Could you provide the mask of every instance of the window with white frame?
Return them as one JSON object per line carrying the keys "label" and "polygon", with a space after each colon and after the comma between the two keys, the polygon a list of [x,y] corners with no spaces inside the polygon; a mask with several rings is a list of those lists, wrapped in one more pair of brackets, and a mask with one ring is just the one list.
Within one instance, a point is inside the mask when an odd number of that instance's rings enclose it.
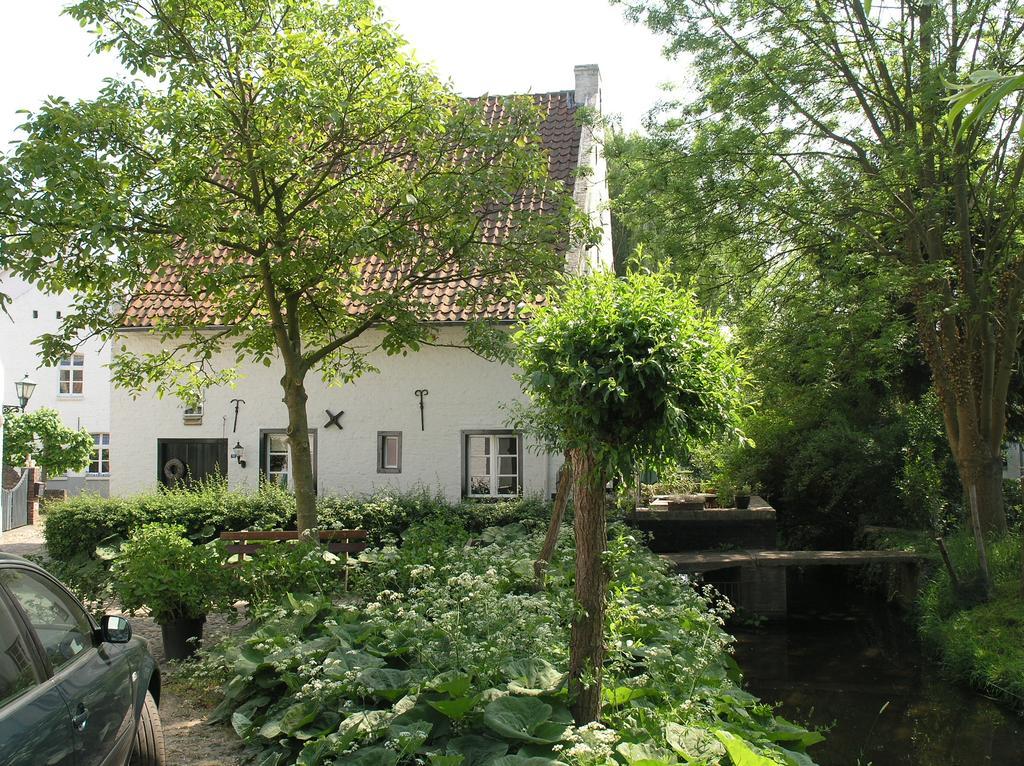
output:
{"label": "window with white frame", "polygon": [[465,492],[468,497],[507,497],[522,494],[522,436],[514,432],[481,432],[465,434]]}
{"label": "window with white frame", "polygon": [[401,473],[401,456],[402,432],[378,432],[377,455],[377,473]]}
{"label": "window with white frame", "polygon": [[[292,467],[293,459],[287,435],[284,430],[269,430],[261,430],[261,442],[260,469],[266,481],[274,483],[286,489],[294,489],[292,474]],[[317,451],[316,430],[311,430],[309,439],[314,478],[314,488],[317,482]]]}
{"label": "window with white frame", "polygon": [[92,433],[94,444],[93,451],[91,460],[87,470],[87,475],[109,475],[110,471],[110,437],[109,433]]}
{"label": "window with white frame", "polygon": [[74,396],[83,394],[84,378],[84,354],[75,354],[61,359],[59,366],[59,386],[58,391],[59,395]]}
{"label": "window with white frame", "polygon": [[283,434],[268,434],[266,440],[266,470],[267,480],[284,488],[289,488],[291,472],[290,466],[291,462],[290,449],[287,436]]}

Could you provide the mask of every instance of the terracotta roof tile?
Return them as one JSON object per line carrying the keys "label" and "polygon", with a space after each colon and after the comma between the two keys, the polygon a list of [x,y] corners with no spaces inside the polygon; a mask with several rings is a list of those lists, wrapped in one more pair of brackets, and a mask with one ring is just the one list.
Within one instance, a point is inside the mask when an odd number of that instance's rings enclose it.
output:
{"label": "terracotta roof tile", "polygon": [[[564,182],[571,194],[573,188],[582,130],[575,120],[575,106],[572,90],[533,95],[534,101],[546,115],[540,130],[541,140],[549,156],[548,170],[550,178]],[[215,325],[220,323],[212,305],[193,302],[182,287],[178,270],[168,268],[152,275],[142,294],[129,306],[124,323],[126,327],[151,327],[182,309],[189,309],[190,319]],[[428,321],[457,322],[478,319],[511,320],[517,313],[517,307],[509,300],[485,301],[483,305],[465,305],[460,299],[468,288],[486,294],[485,285],[479,281],[469,284],[464,280],[454,278],[451,282],[440,281],[428,287],[421,288],[414,297],[421,306],[433,306]],[[379,259],[373,259],[364,269],[365,278],[371,282],[400,280],[402,276]],[[222,266],[229,260],[224,255],[200,256],[183,259],[184,271]],[[487,96],[486,112],[491,121],[500,119],[504,109],[503,96]],[[497,220],[490,222],[484,234],[485,238],[494,241],[500,240],[504,222]],[[540,200],[533,197],[527,204],[544,207]],[[351,311],[358,314],[366,308],[353,305]]]}

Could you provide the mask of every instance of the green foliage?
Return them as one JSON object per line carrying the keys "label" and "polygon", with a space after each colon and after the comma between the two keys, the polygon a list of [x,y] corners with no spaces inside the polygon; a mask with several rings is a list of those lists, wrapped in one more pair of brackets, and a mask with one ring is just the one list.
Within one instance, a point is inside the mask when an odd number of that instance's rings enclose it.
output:
{"label": "green foliage", "polygon": [[202,617],[214,610],[224,610],[230,607],[230,573],[222,567],[223,556],[215,544],[196,546],[185,535],[185,527],[155,523],[141,527],[129,537],[113,567],[114,589],[122,606],[131,612],[147,607],[157,624],[163,624],[177,619]]}
{"label": "green foliage", "polygon": [[962,586],[960,593],[954,588],[944,567],[938,567],[923,591],[920,602],[920,631],[925,641],[937,654],[942,664],[954,677],[971,684],[1024,710],[1024,602],[1021,598],[1022,551],[1020,532],[989,543],[987,552],[994,589],[993,598],[986,603],[978,603],[973,597],[979,576],[972,535],[963,533],[947,540],[948,549]]}
{"label": "green foliage", "polygon": [[[150,354],[118,353],[113,368],[116,381],[135,389],[154,382],[163,391],[195,396],[195,388],[231,379],[232,372],[202,364],[221,348],[241,361],[261,362],[301,347],[296,373],[319,369],[327,380],[342,381],[369,369],[364,352],[347,341],[372,325],[384,334],[378,345],[390,354],[415,346],[432,333],[420,320],[434,312],[420,287],[444,275],[453,279],[510,274],[537,288],[559,269],[557,247],[573,235],[578,220],[564,185],[547,182],[547,159],[537,138],[542,117],[530,98],[507,98],[500,122],[485,117],[485,100],[462,99],[408,51],[404,41],[371,0],[241,0],[139,5],[127,0],[80,0],[66,12],[94,34],[97,52],[117,55],[125,69],[146,78],[108,82],[94,98],[74,102],[55,97],[27,117],[17,151],[6,158],[3,176],[10,184],[0,209],[8,215],[0,254],[5,264],[46,287],[81,290],[57,333],[43,338],[43,355],[52,359],[85,326],[110,338],[123,312],[109,310],[127,295],[138,295],[153,272],[177,273],[180,300],[159,325],[164,350]],[[361,265],[380,257],[394,270],[415,273],[415,279],[366,281]],[[467,286],[459,296],[468,306],[507,288],[501,280],[483,279],[479,291]],[[493,218],[496,199],[507,219],[501,244],[477,231]],[[217,268],[179,271],[183,251],[191,256],[217,254]],[[547,196],[545,213],[516,201],[539,190]],[[270,325],[277,315],[291,340],[285,349]],[[226,332],[204,333],[212,316]],[[366,311],[349,311],[354,300]]]}
{"label": "green foliage", "polygon": [[[980,479],[978,465],[993,466],[1003,437],[1022,328],[1022,291],[1008,287],[1024,263],[1024,250],[1009,232],[1018,230],[1020,182],[1022,99],[1001,99],[1015,84],[994,77],[1024,55],[1024,39],[989,32],[1018,23],[1019,4],[981,0],[967,13],[951,2],[871,4],[848,0],[738,4],[724,0],[613,0],[633,18],[666,35],[666,54],[687,57],[695,82],[653,121],[651,137],[618,142],[619,211],[640,243],[694,277],[704,298],[726,308],[733,319],[754,307],[760,315],[744,322],[752,329],[773,321],[784,321],[795,343],[804,342],[806,317],[817,335],[834,322],[836,329],[875,326],[876,336],[862,339],[865,359],[888,347],[892,360],[905,355],[906,338],[919,355],[905,366],[934,386],[964,484],[984,483],[983,497],[994,490],[991,471]],[[861,428],[851,409],[827,426],[835,437],[855,437],[848,449],[883,459],[884,485],[894,486],[903,469],[883,457],[905,446]],[[948,79],[955,75],[990,100],[967,120],[947,110]],[[827,355],[808,370],[842,386],[875,369],[835,365]],[[998,501],[983,504],[983,526],[998,531],[1006,525]],[[871,392],[858,386],[863,412],[877,412]],[[824,311],[815,317],[783,302],[794,299]],[[844,276],[837,284],[855,300],[836,295],[833,271]],[[779,417],[801,417],[796,404]],[[921,387],[899,403],[915,403]]]}
{"label": "green foliage", "polygon": [[262,751],[262,763],[298,764],[359,763],[519,766],[703,763],[722,762],[726,748],[753,763],[810,764],[806,749],[821,737],[772,716],[770,709],[739,688],[735,666],[727,654],[730,640],[707,601],[620,528],[611,542],[608,561],[613,576],[608,614],[607,698],[602,722],[575,727],[567,707],[567,638],[573,609],[572,533],[566,529],[549,572],[549,590],[534,592],[532,561],[541,538],[516,526],[487,529],[469,546],[469,531],[441,518],[407,532],[402,547],[387,547],[365,558],[355,600],[338,605],[324,598],[295,598],[258,610],[251,635],[229,638],[189,671],[206,680],[221,679],[225,699],[218,712],[249,743]]}
{"label": "green foliage", "polygon": [[256,609],[279,601],[283,593],[331,597],[344,591],[345,575],[345,558],[331,553],[318,544],[304,541],[289,542],[265,542],[258,553],[247,556],[242,565],[232,569],[238,580],[237,595]]}
{"label": "green foliage", "polygon": [[30,412],[16,412],[5,415],[3,432],[4,448],[3,453],[6,463],[15,466],[25,466],[30,458],[49,475],[60,475],[70,471],[79,471],[88,467],[94,448],[93,438],[87,431],[70,429],[64,425],[57,410],[41,408]]}
{"label": "green foliage", "polygon": [[47,506],[45,534],[49,555],[61,561],[96,558],[97,549],[104,545],[115,545],[127,538],[132,531],[146,524],[158,522],[183,526],[189,539],[198,542],[208,542],[222,531],[250,529],[277,529],[294,527],[295,503],[293,496],[272,483],[264,483],[255,491],[231,491],[224,480],[210,480],[175,489],[164,489],[151,493],[119,498],[106,498],[85,494]]}
{"label": "green foliage", "polygon": [[541,307],[515,335],[516,360],[522,371],[518,377],[531,397],[531,411],[520,415],[556,448],[593,450],[603,468],[631,476],[635,467],[668,464],[693,444],[719,437],[724,431],[738,436],[737,417],[745,405],[742,372],[716,318],[701,311],[679,278],[664,270],[651,272],[635,269],[622,278],[602,272],[568,280],[548,306]]}

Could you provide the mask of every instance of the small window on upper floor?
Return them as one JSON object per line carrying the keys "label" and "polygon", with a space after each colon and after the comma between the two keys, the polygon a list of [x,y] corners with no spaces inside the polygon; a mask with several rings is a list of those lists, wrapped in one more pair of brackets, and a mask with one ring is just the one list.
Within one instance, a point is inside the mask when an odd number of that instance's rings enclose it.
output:
{"label": "small window on upper floor", "polygon": [[84,364],[85,358],[83,354],[76,353],[61,360],[59,366],[59,383],[58,394],[62,396],[81,396],[84,391]]}
{"label": "small window on upper floor", "polygon": [[196,405],[186,405],[183,414],[183,422],[187,425],[197,425],[202,424],[204,411],[204,403],[200,403]]}

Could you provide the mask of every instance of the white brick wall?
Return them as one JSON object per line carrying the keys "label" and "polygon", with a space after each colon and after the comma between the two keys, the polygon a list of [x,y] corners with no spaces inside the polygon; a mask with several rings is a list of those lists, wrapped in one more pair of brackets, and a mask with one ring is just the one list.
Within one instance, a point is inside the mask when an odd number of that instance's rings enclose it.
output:
{"label": "white brick wall", "polygon": [[[318,491],[323,494],[344,494],[386,488],[438,490],[454,501],[462,495],[462,433],[468,430],[506,428],[507,413],[499,405],[524,397],[509,367],[487,361],[463,349],[424,347],[405,356],[388,357],[378,352],[370,360],[380,371],[336,388],[326,386],[315,372],[307,377],[309,425],[317,430]],[[259,476],[260,429],[285,429],[288,420],[279,383],[283,369],[277,364],[271,367],[247,365],[235,388],[213,388],[206,395],[202,425],[185,425],[181,402],[147,393],[134,400],[122,390],[113,390],[111,428],[118,446],[114,457],[117,467],[111,482],[111,494],[124,495],[151,489],[157,485],[157,439],[162,438],[227,438],[229,448],[239,441],[245,449],[246,468],[229,459],[228,480],[233,487],[255,487]],[[522,459],[525,493],[550,495],[560,459],[526,449]],[[378,431],[402,431],[402,473],[377,474],[376,444]],[[127,332],[122,339],[136,353],[157,349],[156,339],[144,333]],[[342,431],[322,428],[328,419],[324,410],[344,411]],[[463,327],[442,328],[440,342],[459,343],[464,336]],[[419,401],[413,391],[424,388],[430,390],[425,399],[425,430],[421,431]],[[233,433],[234,398],[242,398],[237,433]],[[231,360],[223,356],[218,363],[228,366]]]}

